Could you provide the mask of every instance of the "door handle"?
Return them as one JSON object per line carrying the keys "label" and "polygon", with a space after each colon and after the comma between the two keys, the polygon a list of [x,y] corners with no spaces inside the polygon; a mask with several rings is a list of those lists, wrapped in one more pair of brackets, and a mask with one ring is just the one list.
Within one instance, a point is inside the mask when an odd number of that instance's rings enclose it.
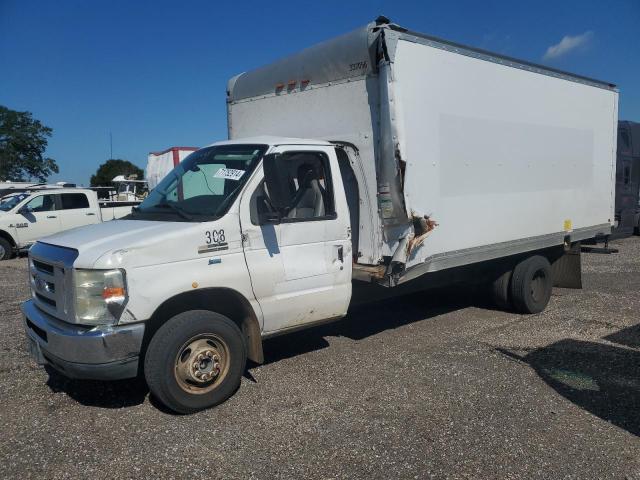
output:
{"label": "door handle", "polygon": [[338,256],[338,260],[343,263],[344,263],[344,247],[341,245],[339,245],[337,250]]}
{"label": "door handle", "polygon": [[95,216],[95,213],[86,213],[87,216]]}
{"label": "door handle", "polygon": [[49,219],[53,219],[58,218],[56,217],[58,216],[50,215],[46,217]]}

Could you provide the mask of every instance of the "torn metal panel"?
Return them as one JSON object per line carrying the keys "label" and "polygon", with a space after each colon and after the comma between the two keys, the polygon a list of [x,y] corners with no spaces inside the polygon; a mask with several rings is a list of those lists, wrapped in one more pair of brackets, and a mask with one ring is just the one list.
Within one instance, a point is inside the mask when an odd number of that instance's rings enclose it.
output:
{"label": "torn metal panel", "polygon": [[397,276],[405,270],[407,263],[416,249],[420,247],[438,225],[439,224],[428,215],[419,215],[414,212],[412,215],[412,231],[400,239],[390,263],[386,271],[386,275],[392,277]]}
{"label": "torn metal panel", "polygon": [[405,202],[402,184],[401,156],[399,148],[396,118],[392,68],[389,63],[381,63],[379,67],[379,86],[380,110],[379,114],[380,132],[380,137],[378,141],[378,203],[384,225],[406,224],[408,220],[405,208]]}
{"label": "torn metal panel", "polygon": [[352,273],[353,279],[366,282],[374,282],[378,283],[384,280],[386,269],[386,265],[362,265],[354,263]]}

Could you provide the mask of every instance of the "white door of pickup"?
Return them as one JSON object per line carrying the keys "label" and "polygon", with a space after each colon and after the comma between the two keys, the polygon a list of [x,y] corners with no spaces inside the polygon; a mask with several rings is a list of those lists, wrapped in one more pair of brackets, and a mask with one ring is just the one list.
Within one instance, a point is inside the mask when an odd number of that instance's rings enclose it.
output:
{"label": "white door of pickup", "polygon": [[100,221],[99,211],[98,213],[95,208],[90,208],[90,204],[86,193],[63,193],[59,195],[61,209],[60,213],[61,229],[64,230],[101,222]]}
{"label": "white door of pickup", "polygon": [[270,153],[280,153],[290,158],[289,178],[291,187],[292,207],[280,224],[259,225],[257,204],[267,195],[264,185],[262,167],[258,170],[247,187],[241,200],[240,215],[245,255],[255,296],[262,310],[264,320],[263,331],[269,332],[290,328],[309,323],[345,315],[351,298],[351,263],[352,253],[349,216],[335,151],[332,147],[287,146],[278,148]]}
{"label": "white door of pickup", "polygon": [[21,247],[33,243],[39,239],[57,232],[60,230],[60,220],[58,215],[60,212],[56,209],[55,194],[43,194],[41,195],[36,195],[32,198],[20,209],[21,213],[16,213],[16,229],[19,243]]}

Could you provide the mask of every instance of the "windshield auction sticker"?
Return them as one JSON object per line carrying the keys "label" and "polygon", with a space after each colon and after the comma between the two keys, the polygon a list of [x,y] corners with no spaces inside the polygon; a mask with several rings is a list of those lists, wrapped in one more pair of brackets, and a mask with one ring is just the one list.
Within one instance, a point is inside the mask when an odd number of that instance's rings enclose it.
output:
{"label": "windshield auction sticker", "polygon": [[220,178],[234,180],[238,180],[242,177],[245,172],[244,170],[233,169],[225,168],[221,168],[212,176],[215,178]]}

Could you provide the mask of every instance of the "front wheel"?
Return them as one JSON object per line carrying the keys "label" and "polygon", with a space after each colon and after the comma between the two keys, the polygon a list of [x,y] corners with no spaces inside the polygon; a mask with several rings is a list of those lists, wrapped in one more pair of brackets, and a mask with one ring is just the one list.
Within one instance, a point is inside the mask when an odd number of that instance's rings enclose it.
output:
{"label": "front wheel", "polygon": [[13,247],[10,242],[6,239],[2,237],[0,237],[0,260],[6,260],[12,258],[13,254]]}
{"label": "front wheel", "polygon": [[163,404],[175,412],[187,414],[208,408],[223,402],[231,396],[239,386],[246,362],[246,349],[241,332],[235,323],[225,316],[209,311],[195,310],[178,314],[162,326],[153,337],[149,345],[144,362],[144,374],[151,393]]}

